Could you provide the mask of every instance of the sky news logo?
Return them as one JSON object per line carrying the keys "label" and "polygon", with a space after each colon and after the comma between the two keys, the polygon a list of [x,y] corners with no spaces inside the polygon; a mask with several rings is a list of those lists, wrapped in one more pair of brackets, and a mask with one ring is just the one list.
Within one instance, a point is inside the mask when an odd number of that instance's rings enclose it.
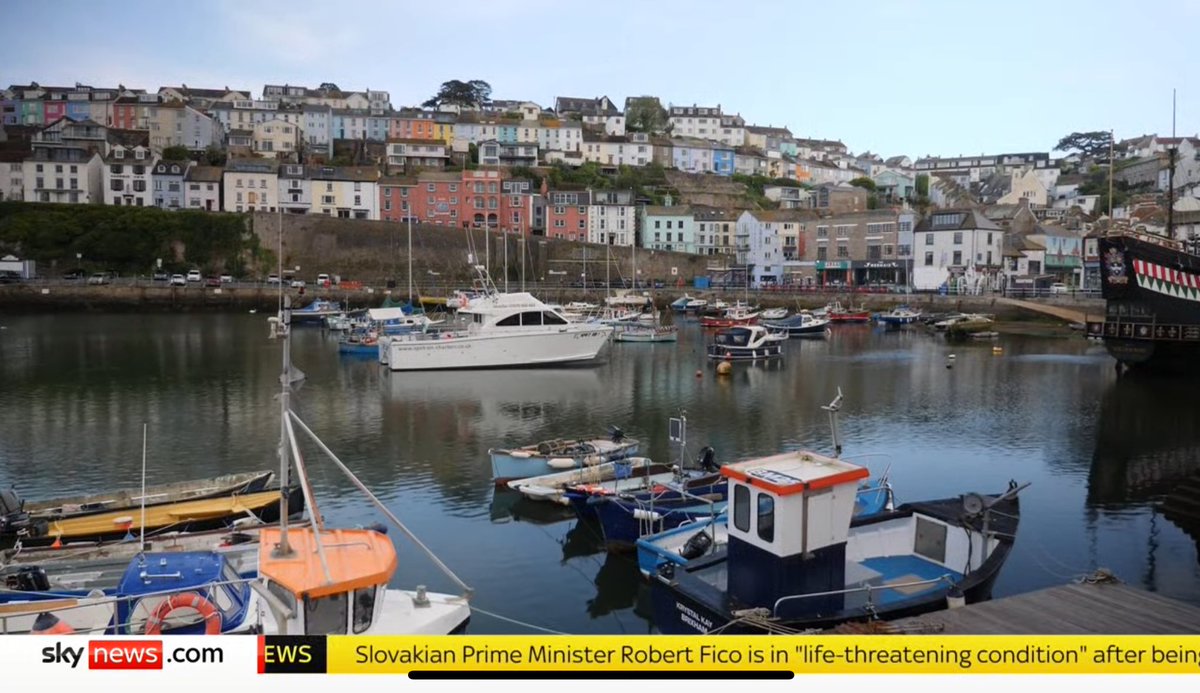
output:
{"label": "sky news logo", "polygon": [[52,646],[42,647],[42,664],[67,665],[73,670],[85,664],[88,670],[162,670],[164,663],[181,664],[223,664],[225,651],[220,647],[186,647],[164,648],[162,641],[140,640],[121,640],[117,641],[89,641],[86,647],[59,642]]}

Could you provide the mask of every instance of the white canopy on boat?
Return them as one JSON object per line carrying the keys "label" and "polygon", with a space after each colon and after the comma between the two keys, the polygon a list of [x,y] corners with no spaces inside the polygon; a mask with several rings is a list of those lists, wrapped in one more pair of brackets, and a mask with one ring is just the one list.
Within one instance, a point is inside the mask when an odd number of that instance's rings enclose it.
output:
{"label": "white canopy on boat", "polygon": [[368,309],[368,314],[371,320],[381,322],[402,319],[405,317],[404,309],[397,307],[392,308],[376,308]]}

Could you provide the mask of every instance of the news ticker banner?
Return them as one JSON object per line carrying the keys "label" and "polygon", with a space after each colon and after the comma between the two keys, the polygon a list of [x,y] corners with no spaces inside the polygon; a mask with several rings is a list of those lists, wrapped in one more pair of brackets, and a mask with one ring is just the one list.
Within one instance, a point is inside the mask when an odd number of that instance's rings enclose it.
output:
{"label": "news ticker banner", "polygon": [[1200,636],[1000,636],[872,635],[868,636],[417,636],[371,637],[343,636],[317,637],[174,636],[163,638],[57,636],[8,636],[0,640],[0,670],[44,679],[90,675],[99,671],[160,672],[185,675],[220,672],[220,678],[280,674],[364,674],[407,675],[412,678],[543,678],[560,675],[566,678],[671,677],[789,678],[807,675],[900,674],[1068,674],[1200,674]]}

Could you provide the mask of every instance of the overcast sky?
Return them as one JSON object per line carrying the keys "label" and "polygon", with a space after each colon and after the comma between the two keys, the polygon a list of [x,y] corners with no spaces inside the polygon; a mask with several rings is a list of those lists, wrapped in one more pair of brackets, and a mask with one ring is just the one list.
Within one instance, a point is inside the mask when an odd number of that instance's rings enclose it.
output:
{"label": "overcast sky", "polygon": [[620,104],[629,95],[654,94],[666,103],[716,105],[761,125],[787,125],[796,136],[839,138],[855,152],[918,156],[1050,150],[1062,135],[1079,130],[1115,130],[1117,138],[1171,131],[1171,87],[1178,87],[1178,132],[1191,135],[1198,131],[1200,55],[1191,38],[1200,22],[1200,1],[1152,0],[1106,4],[1073,0],[1009,0],[1005,2],[848,0],[843,2],[660,0],[516,0],[277,2],[273,0],[148,1],[4,0],[0,5],[0,83],[123,85],[154,90],[164,85],[241,88],[260,96],[264,82],[315,85],[329,80],[348,90],[389,90],[394,106],[418,105],[448,79],[489,81],[495,98],[531,100],[551,108],[555,96],[608,96]]}

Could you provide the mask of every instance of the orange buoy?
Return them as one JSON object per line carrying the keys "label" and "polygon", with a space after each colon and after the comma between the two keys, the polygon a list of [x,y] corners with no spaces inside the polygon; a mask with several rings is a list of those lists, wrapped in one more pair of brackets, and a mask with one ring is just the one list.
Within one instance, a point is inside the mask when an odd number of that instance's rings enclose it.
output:
{"label": "orange buoy", "polygon": [[51,549],[60,549],[63,545],[61,539],[61,535],[57,535],[55,541],[51,545]]}
{"label": "orange buoy", "polygon": [[37,635],[56,635],[75,634],[74,628],[53,614],[48,612],[43,612],[37,616],[33,625],[32,625],[30,633]]}
{"label": "orange buoy", "polygon": [[205,635],[219,635],[221,631],[221,615],[210,601],[195,592],[189,592],[175,595],[161,602],[146,623],[144,631],[145,635],[161,635],[164,622],[172,612],[182,609],[191,609],[197,611],[205,620]]}

